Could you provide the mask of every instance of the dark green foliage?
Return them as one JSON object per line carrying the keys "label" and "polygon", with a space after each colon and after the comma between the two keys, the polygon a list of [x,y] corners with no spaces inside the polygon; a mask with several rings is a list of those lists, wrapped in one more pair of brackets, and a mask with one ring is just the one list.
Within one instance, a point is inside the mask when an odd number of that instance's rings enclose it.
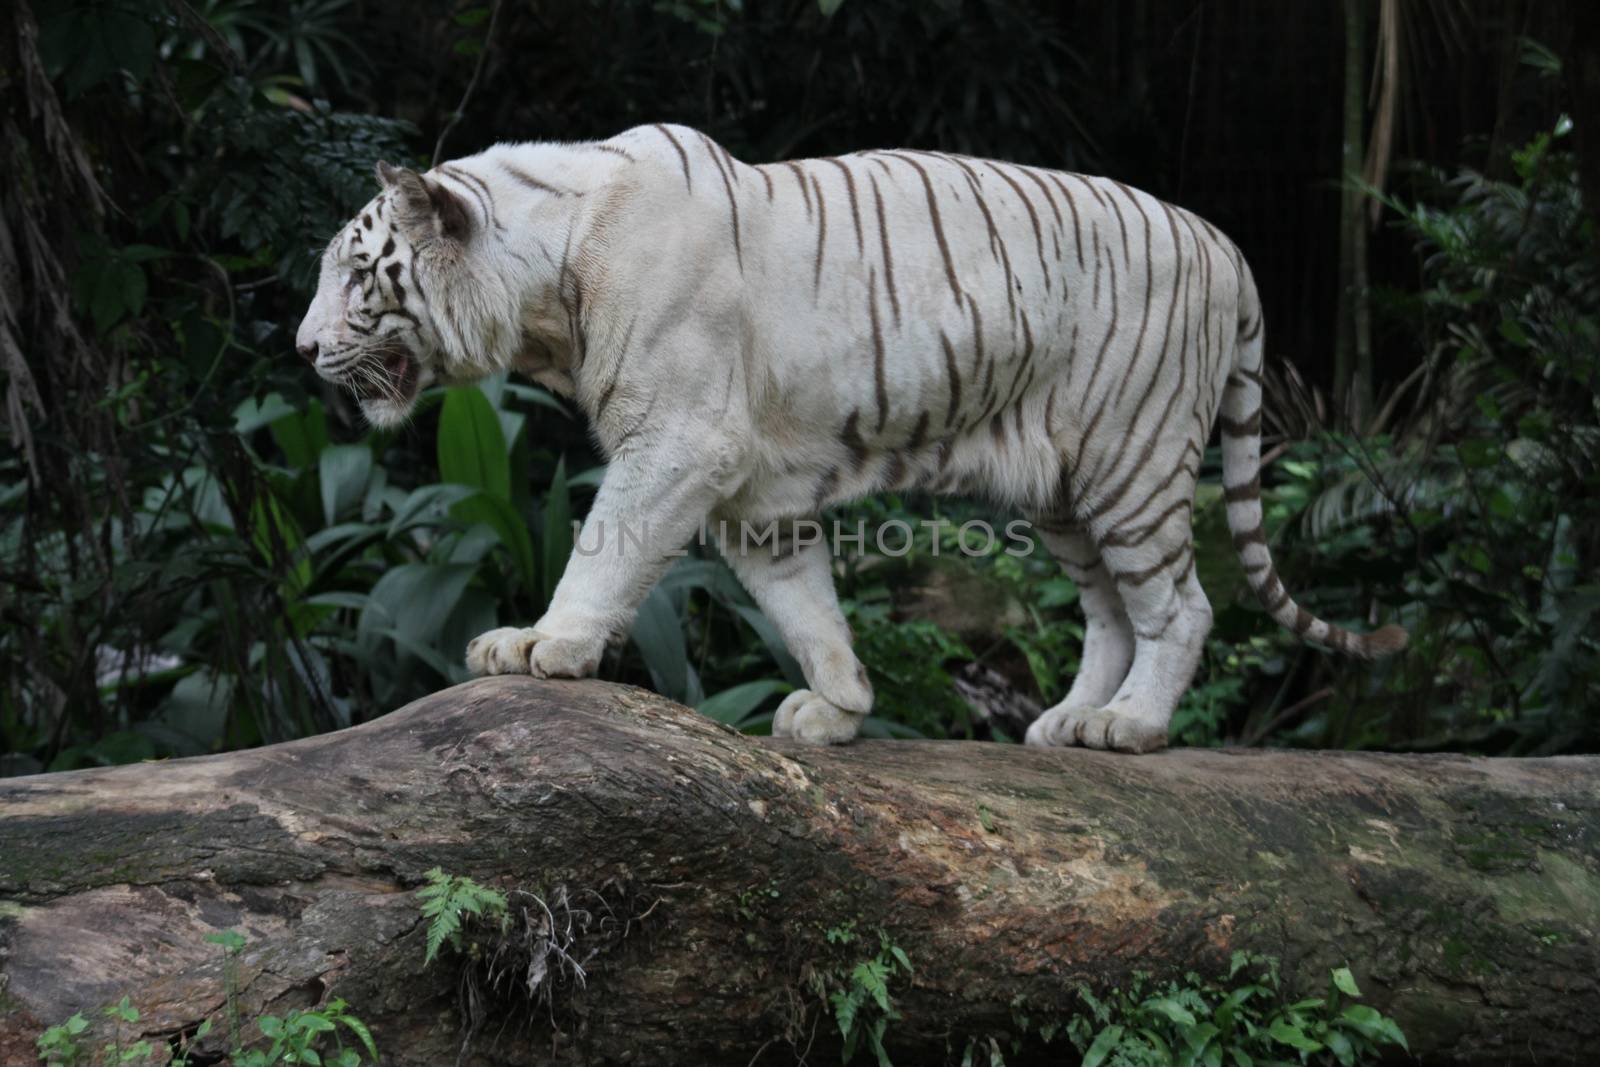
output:
{"label": "dark green foliage", "polygon": [[[424,162],[488,44],[483,84],[449,139],[450,155],[505,137],[598,135],[657,117],[699,123],[751,159],[905,142],[1105,171],[1183,200],[1181,127],[1156,115],[1155,60],[1128,17],[1020,0],[505,5],[492,38],[489,4],[402,5],[381,17],[347,0],[31,3],[0,32],[8,94],[2,280],[29,295],[0,316],[11,448],[0,462],[0,774],[192,754],[281,740],[360,722],[461,677],[464,642],[487,626],[535,621],[553,591],[602,470],[573,411],[538,388],[502,381],[430,395],[410,428],[368,433],[343,397],[322,388],[290,350],[320,248],[347,214],[371,195],[375,160]],[[1274,398],[1287,448],[1267,474],[1268,525],[1286,578],[1308,608],[1356,628],[1392,616],[1413,628],[1416,651],[1388,665],[1348,665],[1303,649],[1271,624],[1243,591],[1214,485],[1196,501],[1201,575],[1217,608],[1217,631],[1173,726],[1175,741],[1469,747],[1493,752],[1592,749],[1600,663],[1595,642],[1597,298],[1592,220],[1581,211],[1568,132],[1556,127],[1491,171],[1421,176],[1389,203],[1389,239],[1419,248],[1416,281],[1385,294],[1386,346],[1408,355],[1391,380],[1405,387],[1378,426],[1324,435],[1303,389]],[[891,559],[871,545],[838,565],[844,605],[879,699],[869,734],[990,737],[951,682],[969,662],[985,664],[1043,705],[1065,694],[1082,644],[1075,589],[1043,556],[963,555],[952,535],[919,529],[908,557]],[[760,731],[802,674],[768,622],[711,549],[697,546],[647,599],[627,646],[608,653],[601,675],[646,684],[743,730]],[[883,498],[843,511],[851,519],[984,518],[999,530],[1010,517],[979,504]],[[963,614],[923,617],[911,585],[959,578]],[[38,19],[37,51],[18,29]]]}
{"label": "dark green foliage", "polygon": [[1362,995],[1348,967],[1333,969],[1325,995],[1284,1003],[1275,961],[1235,952],[1226,981],[1213,983],[1193,974],[1150,988],[1141,980],[1102,999],[1081,990],[1087,1011],[1066,1024],[1064,1031],[1083,1058],[1083,1067],[1173,1067],[1181,1065],[1286,1067],[1291,1064],[1323,1064],[1344,1067],[1376,1061],[1387,1044],[1406,1049],[1406,1039],[1395,1022],[1368,1006],[1353,1002]]}
{"label": "dark green foliage", "polygon": [[1592,576],[1600,532],[1600,273],[1595,260],[1593,222],[1581,211],[1573,156],[1564,148],[1567,120],[1512,155],[1514,176],[1496,181],[1474,171],[1419,176],[1417,200],[1386,200],[1421,257],[1421,292],[1388,294],[1389,316],[1423,343],[1423,363],[1407,383],[1413,394],[1395,398],[1393,423],[1369,435],[1334,434],[1295,447],[1273,494],[1285,547],[1309,606],[1338,619],[1361,620],[1374,602],[1388,606],[1413,630],[1413,651],[1401,661],[1341,680],[1337,698],[1305,722],[1301,737],[1338,746],[1391,744],[1528,753],[1593,748],[1600,738],[1592,711],[1600,697],[1600,650],[1588,625],[1600,602]]}
{"label": "dark green foliage", "polygon": [[[893,1067],[885,1043],[891,1025],[902,1017],[894,1007],[890,983],[910,978],[913,970],[907,953],[880,930],[878,952],[846,967],[816,970],[814,981],[817,993],[824,995],[843,1040],[842,1063],[851,1063],[858,1050],[869,1050],[880,1067]],[[848,947],[858,940],[851,923],[825,930],[827,942]]]}
{"label": "dark green foliage", "polygon": [[353,208],[374,196],[374,161],[408,162],[413,153],[407,148],[416,131],[407,122],[336,112],[320,100],[302,110],[264,103],[257,88],[236,80],[214,95],[195,117],[201,128],[223,134],[215,148],[215,173],[192,191],[215,217],[220,237],[242,245],[257,265],[274,268],[281,279],[298,292],[315,290],[315,273],[326,237],[347,221]]}
{"label": "dark green foliage", "polygon": [[[264,1014],[242,1021],[235,995],[239,955],[247,940],[235,931],[226,930],[205,939],[222,946],[228,998],[221,1012],[227,1029],[226,1062],[232,1067],[275,1067],[291,1065],[326,1065],[330,1067],[359,1067],[380,1062],[376,1044],[366,1023],[349,1011],[345,1001],[335,997],[312,1009],[291,1008],[285,1015]],[[190,1033],[184,1033],[157,1047],[148,1038],[123,1044],[121,1027],[138,1023],[142,1015],[125,994],[116,1003],[105,1006],[100,1013],[111,1027],[111,1038],[97,1050],[87,1046],[90,1022],[78,1011],[64,1022],[48,1028],[36,1039],[39,1059],[47,1067],[144,1067],[158,1063],[179,1067],[215,1062],[211,1050],[202,1053],[193,1047],[211,1034],[214,1022],[208,1017]],[[244,1047],[240,1035],[247,1027],[260,1035],[251,1047]]]}
{"label": "dark green foliage", "polygon": [[895,622],[878,613],[859,610],[850,616],[860,632],[854,649],[871,676],[877,696],[874,706],[874,716],[906,727],[920,736],[958,735],[968,731],[968,709],[956,692],[944,665],[951,661],[971,661],[974,654],[961,642],[951,637],[934,623],[917,619]]}

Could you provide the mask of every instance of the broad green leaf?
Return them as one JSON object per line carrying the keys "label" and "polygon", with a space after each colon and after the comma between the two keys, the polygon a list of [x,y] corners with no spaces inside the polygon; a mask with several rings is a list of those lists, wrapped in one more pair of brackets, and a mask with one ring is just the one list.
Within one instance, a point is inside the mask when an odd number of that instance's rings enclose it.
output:
{"label": "broad green leaf", "polygon": [[689,690],[689,660],[681,623],[669,597],[660,588],[654,588],[641,605],[632,628],[632,640],[643,658],[658,692],[681,703],[691,702]]}
{"label": "broad green leaf", "polygon": [[[463,651],[472,639],[500,625],[499,605],[500,599],[497,593],[484,588],[478,584],[472,584],[465,590],[455,608],[447,618],[436,646],[440,649],[452,665],[452,680],[466,680]],[[507,621],[528,621],[514,618]]]}
{"label": "broad green leaf", "polygon": [[[558,462],[550,487],[545,497],[541,568],[544,579],[543,593],[546,605],[553,600],[555,590],[572,554],[574,544],[570,500],[565,471],[565,458]],[[616,546],[602,545],[602,551],[613,551]]]}
{"label": "broad green leaf", "polygon": [[473,496],[480,491],[466,485],[444,484],[432,484],[413,490],[397,510],[386,531],[386,537],[393,539],[410,527],[417,525],[426,525],[441,521],[451,507],[460,501]]}
{"label": "broad green leaf", "polygon": [[1122,1040],[1124,1028],[1118,1024],[1107,1027],[1098,1034],[1086,1052],[1081,1063],[1081,1067],[1096,1067],[1105,1062]]}
{"label": "broad green leaf", "polygon": [[502,538],[488,523],[474,522],[463,531],[460,537],[455,540],[447,558],[440,562],[467,563],[477,566],[496,548],[502,545]]}
{"label": "broad green leaf", "polygon": [[438,637],[447,618],[476,572],[472,566],[448,564],[410,563],[389,569],[372,588],[369,603],[362,617],[362,630],[379,629],[368,622],[375,608],[394,620],[393,628],[413,642],[436,648]]}
{"label": "broad green leaf", "polygon": [[1215,1020],[1224,1030],[1232,1028],[1238,1008],[1253,995],[1261,990],[1260,986],[1251,985],[1238,988],[1229,993],[1219,1004],[1213,1014]]}
{"label": "broad green leaf", "polygon": [[760,680],[735,685],[701,701],[697,710],[708,717],[731,726],[736,725],[774,694],[790,692],[793,687],[785,682],[774,680]]}
{"label": "broad green leaf", "polygon": [[509,501],[485,492],[478,493],[452,506],[451,514],[466,523],[481,522],[491,528],[509,553],[521,587],[530,591],[537,588],[537,570],[533,543],[526,522]]}
{"label": "broad green leaf", "polygon": [[607,469],[606,465],[602,464],[587,469],[569,478],[568,483],[569,489],[576,488],[597,488],[601,485]]}
{"label": "broad green leaf", "polygon": [[1219,1035],[1220,1030],[1215,1024],[1203,1021],[1187,1029],[1184,1034],[1185,1039],[1193,1050],[1197,1052],[1205,1048],[1211,1040]]}
{"label": "broad green leaf", "polygon": [[339,1021],[356,1035],[375,1062],[379,1059],[375,1043],[368,1028],[360,1019],[348,1015],[340,1014]]}
{"label": "broad green leaf", "polygon": [[260,399],[248,398],[240,403],[234,411],[235,432],[241,435],[247,435],[265,426],[296,413],[280,394],[273,392]]}
{"label": "broad green leaf", "polygon": [[1394,1022],[1368,1005],[1352,1005],[1342,1010],[1341,1019],[1370,1039],[1399,1045],[1409,1051],[1404,1034]]}
{"label": "broad green leaf", "polygon": [[358,507],[364,497],[373,466],[371,449],[364,445],[333,445],[323,449],[319,456],[319,477],[325,524],[332,525],[348,510]]}
{"label": "broad green leaf", "polygon": [[166,725],[192,741],[196,748],[189,755],[212,751],[222,740],[232,696],[234,676],[230,674],[214,674],[207,668],[202,668],[179,680],[163,704],[161,718]]}
{"label": "broad green leaf", "polygon": [[1357,1061],[1357,1055],[1353,1044],[1347,1036],[1337,1031],[1331,1031],[1326,1038],[1326,1043],[1329,1050],[1342,1067],[1353,1067]]}
{"label": "broad green leaf", "polygon": [[305,542],[307,549],[315,555],[320,555],[333,546],[346,541],[357,540],[365,536],[382,535],[384,529],[365,522],[350,522],[325,527],[307,536]]}
{"label": "broad green leaf", "polygon": [[374,631],[377,636],[388,637],[402,650],[416,657],[448,683],[456,680],[452,662],[441,650],[424,644],[395,628],[386,628]]}
{"label": "broad green leaf", "polygon": [[524,429],[527,418],[519,412],[497,409],[497,415],[500,423],[503,439],[506,443],[508,455],[514,452]]}
{"label": "broad green leaf", "polygon": [[508,451],[497,413],[485,395],[476,386],[450,388],[445,395],[437,432],[437,453],[442,480],[483,490],[510,502],[510,480]]}
{"label": "broad green leaf", "polygon": [[324,411],[320,401],[311,400],[303,413],[298,412],[278,418],[269,424],[269,429],[290,467],[297,470],[310,469],[329,442]]}
{"label": "broad green leaf", "polygon": [[775,626],[756,607],[735,603],[734,609],[756,632],[780,668],[786,679],[797,688],[806,686],[804,674],[798,663],[789,652]]}
{"label": "broad green leaf", "polygon": [[570,419],[572,414],[568,407],[553,395],[541,387],[508,381],[504,386],[504,392],[519,400],[527,402],[556,411]]}
{"label": "broad green leaf", "polygon": [[749,596],[726,563],[719,560],[685,557],[679,559],[658,584],[666,591],[673,592],[684,589],[702,589],[735,604],[749,604]]}
{"label": "broad green leaf", "polygon": [[1158,1062],[1169,1062],[1173,1059],[1171,1049],[1161,1035],[1149,1027],[1142,1027],[1137,1031],[1140,1037],[1158,1052],[1160,1058]]}
{"label": "broad green leaf", "polygon": [[[318,534],[307,538],[307,549],[316,568],[310,588],[321,589],[345,576],[345,566],[370,547],[384,539],[384,527],[361,524],[345,524],[358,529],[344,529],[341,535],[317,544]],[[326,601],[335,606],[349,606]],[[365,585],[366,575],[361,580]]]}
{"label": "broad green leaf", "polygon": [[1282,1018],[1274,1018],[1268,1030],[1269,1036],[1281,1043],[1305,1052],[1322,1051],[1323,1045],[1307,1036],[1300,1027]]}
{"label": "broad green leaf", "polygon": [[1174,999],[1164,997],[1147,1000],[1143,1006],[1148,1010],[1182,1026],[1191,1027],[1197,1023],[1193,1014]]}
{"label": "broad green leaf", "polygon": [[1358,997],[1362,995],[1352,973],[1348,967],[1334,968],[1331,974],[1333,984],[1341,992],[1349,996]]}

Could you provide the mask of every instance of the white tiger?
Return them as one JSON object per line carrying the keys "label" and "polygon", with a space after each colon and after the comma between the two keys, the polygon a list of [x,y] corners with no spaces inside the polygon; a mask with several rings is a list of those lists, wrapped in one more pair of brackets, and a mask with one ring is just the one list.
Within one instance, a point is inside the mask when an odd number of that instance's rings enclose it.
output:
{"label": "white tiger", "polygon": [[[467,646],[473,671],[570,677],[592,673],[608,640],[627,631],[640,601],[705,520],[791,523],[873,490],[914,488],[980,494],[1025,513],[1079,588],[1087,622],[1082,667],[1065,699],[1030,726],[1027,742],[1146,752],[1166,745],[1168,720],[1194,672],[1213,615],[1195,574],[1190,519],[1200,458],[1214,420],[1222,424],[1227,518],[1251,584],[1274,619],[1306,638],[1366,658],[1402,649],[1406,633],[1394,625],[1360,636],[1312,617],[1292,601],[1270,564],[1258,494],[1262,323],[1254,282],[1237,248],[1202,219],[1115,181],[932,152],[887,150],[750,167],[692,128],[654,124],[594,143],[502,145],[422,174],[378,164],[383,190],[330,244],[296,346],[325,379],[353,388],[374,424],[404,420],[423,386],[511,369],[576,399],[610,465],[579,540],[607,550],[573,556],[545,615],[531,628],[495,628]],[[773,733],[822,744],[853,739],[874,698],[836,598],[826,545],[726,553],[730,564],[802,666],[809,688],[789,694],[776,713]],[[619,529],[643,524],[651,541],[613,549]]]}

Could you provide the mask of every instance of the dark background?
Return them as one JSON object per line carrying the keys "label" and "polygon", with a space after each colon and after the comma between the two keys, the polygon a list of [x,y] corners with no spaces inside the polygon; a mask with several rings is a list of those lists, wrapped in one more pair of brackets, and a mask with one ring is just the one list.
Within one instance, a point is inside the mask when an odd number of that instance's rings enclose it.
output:
{"label": "dark background", "polygon": [[[507,4],[468,113],[449,138],[449,155],[467,154],[500,140],[592,139],[647,121],[674,121],[702,128],[748,162],[893,146],[945,149],[1115,177],[1204,215],[1236,240],[1252,263],[1266,307],[1271,353],[1291,360],[1314,382],[1331,384],[1338,260],[1345,8],[1333,1],[1275,3],[1244,0],[1093,2],[990,0],[847,1],[828,19],[812,0],[752,0],[744,6],[610,2]],[[1402,3],[1401,84],[1393,158],[1422,166],[1470,163],[1503,173],[1506,155],[1571,103],[1561,81],[1519,76],[1523,38],[1574,48],[1571,7],[1561,3],[1437,3]],[[420,16],[379,19],[372,40],[394,74],[362,83],[368,107],[415,121],[431,139],[459,98],[471,69],[440,45],[474,32],[413,4]],[[1408,241],[1383,227],[1373,232],[1373,283],[1414,283],[1417,264]],[[1412,341],[1391,338],[1379,367],[1408,367]],[[1376,47],[1377,3],[1363,4],[1369,57]]]}
{"label": "dark background", "polygon": [[[539,618],[601,472],[580,417],[538,389],[436,390],[404,430],[375,433],[292,353],[324,242],[373,192],[376,159],[424,166],[505,140],[602,138],[641,122],[676,121],[702,128],[750,163],[892,145],[942,149],[1109,175],[1203,214],[1244,248],[1266,305],[1268,373],[1265,505],[1278,568],[1307,610],[1359,630],[1395,620],[1412,631],[1412,650],[1382,664],[1351,663],[1302,646],[1274,626],[1244,589],[1220,513],[1213,454],[1196,505],[1198,569],[1218,616],[1199,674],[1173,722],[1173,743],[1311,745],[1523,753],[1600,747],[1600,583],[1600,279],[1593,205],[1600,201],[1600,3],[1520,0],[1135,0],[1125,3],[964,0],[16,0],[0,17],[0,416],[10,447],[0,458],[0,774],[239,748],[349,725],[461,679],[464,641],[481,630]],[[869,733],[1016,738],[997,710],[1060,700],[1081,648],[1075,588],[1046,560],[935,561],[923,543],[908,561],[841,560],[841,598],[879,698]],[[650,600],[629,643],[606,658],[603,676],[649,685],[740,728],[761,731],[796,673],[769,627],[716,559],[693,558]],[[889,495],[844,510],[854,519],[996,516],[977,503]]]}

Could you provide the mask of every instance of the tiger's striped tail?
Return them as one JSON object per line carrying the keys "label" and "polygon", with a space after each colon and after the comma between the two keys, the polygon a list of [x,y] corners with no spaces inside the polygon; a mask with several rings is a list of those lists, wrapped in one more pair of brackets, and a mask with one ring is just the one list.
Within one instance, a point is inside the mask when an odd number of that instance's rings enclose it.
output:
{"label": "tiger's striped tail", "polygon": [[1236,261],[1240,271],[1240,323],[1236,343],[1234,367],[1227,380],[1220,411],[1226,513],[1233,540],[1249,584],[1273,619],[1300,637],[1364,659],[1377,659],[1405,648],[1409,637],[1404,629],[1391,623],[1369,634],[1356,633],[1313,616],[1294,601],[1276,573],[1266,539],[1260,497],[1260,439],[1262,407],[1263,321],[1258,295],[1248,269],[1240,256]]}

